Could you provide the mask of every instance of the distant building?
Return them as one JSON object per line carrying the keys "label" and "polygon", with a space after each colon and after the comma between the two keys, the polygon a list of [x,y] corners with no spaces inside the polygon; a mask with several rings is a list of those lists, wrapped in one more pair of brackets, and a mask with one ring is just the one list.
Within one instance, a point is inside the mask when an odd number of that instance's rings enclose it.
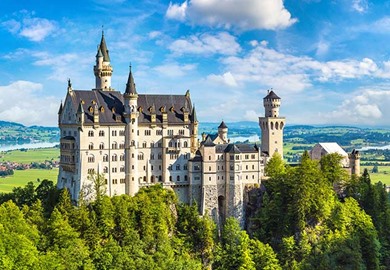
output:
{"label": "distant building", "polygon": [[87,175],[98,172],[104,174],[108,196],[123,194],[134,195],[142,187],[147,187],[158,183],[175,191],[181,201],[190,204],[196,202],[202,215],[208,213],[218,221],[222,221],[229,216],[235,216],[243,225],[246,190],[261,184],[267,159],[276,152],[283,154],[283,131],[286,118],[278,116],[281,100],[273,91],[269,91],[263,101],[265,116],[259,118],[259,124],[262,131],[262,148],[254,144],[233,144],[229,142],[227,125],[222,121],[218,128],[218,134],[203,135],[201,143],[198,139],[198,121],[195,108],[192,103],[189,91],[180,95],[138,94],[131,69],[129,73],[127,83],[123,93],[112,88],[111,83],[112,67],[104,35],[103,34],[96,55],[96,65],[94,66],[95,86],[92,90],[74,90],[69,80],[65,102],[59,108],[58,119],[61,136],[61,152],[58,184],[58,188],[68,188],[73,200],[78,201],[80,191],[92,185]]}
{"label": "distant building", "polygon": [[334,142],[329,142],[325,143],[319,143],[315,145],[309,153],[311,159],[316,160],[320,160],[324,155],[336,153],[342,156],[341,164],[343,168],[344,168],[351,174],[355,175],[360,176],[360,154],[358,150],[354,150],[348,155],[341,147],[341,146]]}

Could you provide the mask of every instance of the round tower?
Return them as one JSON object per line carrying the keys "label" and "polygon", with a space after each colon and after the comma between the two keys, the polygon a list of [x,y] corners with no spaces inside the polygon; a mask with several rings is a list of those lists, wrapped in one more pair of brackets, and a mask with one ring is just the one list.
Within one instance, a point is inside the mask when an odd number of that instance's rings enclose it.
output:
{"label": "round tower", "polygon": [[220,125],[218,127],[218,135],[223,141],[227,143],[228,141],[228,128],[224,122],[223,120]]}
{"label": "round tower", "polygon": [[111,80],[113,69],[110,63],[109,51],[108,51],[104,36],[104,32],[102,32],[102,36],[100,44],[98,47],[96,57],[96,65],[94,66],[95,84],[95,89],[98,90],[108,91],[111,90]]}
{"label": "round tower", "polygon": [[276,95],[274,91],[268,91],[266,96],[263,99],[263,103],[265,111],[264,117],[259,117],[259,124],[261,131],[261,150],[266,156],[272,157],[276,151],[283,157],[283,131],[285,124],[285,118],[279,116],[279,110],[281,103],[281,98]]}
{"label": "round tower", "polygon": [[354,149],[353,150],[349,156],[349,160],[351,172],[352,175],[360,176],[360,152]]}
{"label": "round tower", "polygon": [[267,96],[263,99],[263,103],[265,110],[265,117],[279,117],[279,110],[281,103],[281,99],[273,92],[275,91],[270,91],[268,90]]}
{"label": "round tower", "polygon": [[138,143],[138,112],[137,108],[138,104],[138,95],[135,86],[134,80],[132,75],[131,66],[125,92],[123,96],[124,96],[124,117],[126,122],[125,131],[125,172],[126,194],[133,196],[137,193],[139,189],[138,168],[138,151],[137,147]]}

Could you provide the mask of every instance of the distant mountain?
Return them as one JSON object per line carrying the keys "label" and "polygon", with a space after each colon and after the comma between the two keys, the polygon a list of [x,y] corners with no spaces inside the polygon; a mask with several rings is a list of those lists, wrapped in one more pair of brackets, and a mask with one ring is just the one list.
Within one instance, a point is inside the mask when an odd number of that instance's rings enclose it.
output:
{"label": "distant mountain", "polygon": [[14,126],[23,127],[25,126],[19,123],[5,121],[1,121],[0,119],[0,127],[10,127]]}

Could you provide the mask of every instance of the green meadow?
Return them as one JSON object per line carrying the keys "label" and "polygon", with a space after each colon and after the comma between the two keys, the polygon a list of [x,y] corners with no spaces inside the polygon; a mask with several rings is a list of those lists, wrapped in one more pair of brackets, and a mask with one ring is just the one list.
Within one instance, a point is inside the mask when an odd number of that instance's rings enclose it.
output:
{"label": "green meadow", "polygon": [[47,160],[57,160],[59,159],[59,155],[60,153],[59,148],[41,148],[37,149],[30,149],[22,151],[20,150],[16,150],[4,152],[0,152],[0,161],[3,162],[8,161],[12,162],[16,162],[25,164],[29,164],[33,162],[43,162]]}
{"label": "green meadow", "polygon": [[57,182],[58,170],[57,168],[49,170],[40,169],[18,170],[14,170],[14,175],[5,177],[0,177],[0,193],[6,193],[11,192],[14,187],[18,187],[25,186],[29,181],[33,182],[36,187],[39,185],[41,180],[47,179],[52,181],[55,183]]}

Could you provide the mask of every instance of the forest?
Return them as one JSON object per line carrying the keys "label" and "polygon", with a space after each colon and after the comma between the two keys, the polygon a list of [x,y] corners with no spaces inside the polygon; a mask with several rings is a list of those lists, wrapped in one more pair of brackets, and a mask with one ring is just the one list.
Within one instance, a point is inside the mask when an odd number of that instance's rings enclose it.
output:
{"label": "forest", "polygon": [[246,230],[242,230],[235,219],[229,217],[221,229],[207,216],[199,216],[197,204],[190,206],[179,203],[174,192],[159,185],[141,189],[133,198],[126,195],[106,197],[98,174],[93,177],[96,195],[94,201],[85,201],[82,194],[77,206],[73,205],[67,190],[57,190],[53,182],[44,179],[37,187],[32,183],[16,188],[10,193],[0,194],[0,269],[241,269],[345,269],[390,269],[390,210],[389,197],[381,183],[372,184],[367,170],[361,177],[350,177],[340,166],[340,157],[334,154],[326,156],[319,162],[310,160],[306,151],[298,166],[288,167],[277,154],[269,161],[266,171],[269,179],[262,182],[261,204],[251,217]]}

